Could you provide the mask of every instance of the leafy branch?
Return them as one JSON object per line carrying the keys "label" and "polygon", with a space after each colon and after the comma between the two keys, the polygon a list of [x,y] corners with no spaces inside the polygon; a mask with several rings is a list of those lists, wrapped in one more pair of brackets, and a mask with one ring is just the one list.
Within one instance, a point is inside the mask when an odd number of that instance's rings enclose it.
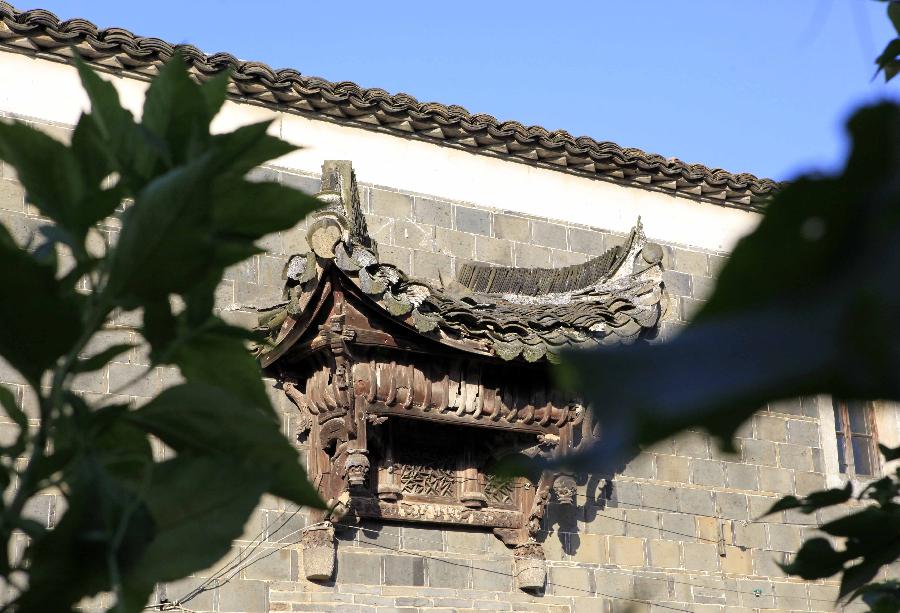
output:
{"label": "leafy branch", "polygon": [[[792,563],[781,565],[785,572],[809,580],[822,579],[841,573],[842,577],[839,595],[849,602],[860,597],[876,613],[900,611],[900,591],[895,581],[884,584],[870,584],[881,567],[900,557],[900,505],[896,501],[900,488],[900,468],[893,473],[866,485],[856,497],[856,501],[872,501],[862,509],[821,525],[817,530],[844,541],[842,548],[836,548],[829,538],[817,537],[805,541]],[[767,514],[798,508],[802,513],[811,514],[821,509],[844,504],[853,498],[853,487],[848,483],[844,488],[812,493],[803,499],[787,496],[776,503]],[[879,445],[886,462],[900,456],[900,448],[892,449]]]}
{"label": "leafy branch", "polygon": [[[883,71],[886,83],[894,78],[900,71],[900,37],[896,37],[889,42],[882,53],[875,61],[877,66],[876,75]],[[887,2],[887,14],[896,32],[900,35],[900,3],[895,0],[879,0]]]}
{"label": "leafy branch", "polygon": [[[560,383],[584,395],[602,425],[604,442],[567,461],[576,467],[611,471],[637,447],[650,445],[690,428],[704,429],[716,436],[723,448],[732,450],[735,430],[767,402],[823,394],[852,399],[900,400],[900,255],[900,106],[884,103],[857,111],[847,124],[853,146],[844,169],[837,174],[800,177],[777,194],[768,205],[757,228],[739,242],[719,276],[713,295],[680,336],[664,343],[569,353],[559,371]],[[784,572],[812,580],[841,575],[840,599],[862,599],[874,613],[900,612],[900,582],[873,582],[880,570],[900,557],[900,470],[865,486],[845,516],[819,527],[826,536],[808,539]],[[815,492],[801,499],[789,495],[774,505],[769,513],[795,509],[808,514],[854,500],[850,483],[845,488]],[[876,62],[888,81],[900,71],[900,38],[895,38]],[[886,11],[900,34],[900,3],[891,0]],[[900,450],[880,446],[886,463],[900,459]]]}
{"label": "leafy branch", "polygon": [[[295,148],[268,133],[268,123],[246,126],[229,133],[211,135],[209,125],[226,99],[226,73],[199,84],[190,79],[181,56],[175,56],[149,86],[140,123],[121,105],[114,87],[78,61],[78,70],[91,102],[91,112],[81,115],[69,146],[21,123],[0,123],[0,158],[14,167],[31,201],[50,222],[40,229],[41,243],[20,248],[0,224],[0,283],[19,291],[0,300],[0,318],[15,325],[0,326],[0,355],[19,371],[38,399],[39,421],[33,429],[10,391],[0,387],[0,404],[20,430],[13,445],[0,449],[0,485],[11,494],[0,506],[0,577],[22,589],[4,611],[71,611],[82,598],[113,591],[116,611],[140,611],[157,582],[174,580],[207,567],[226,553],[265,491],[299,504],[321,506],[295,451],[281,433],[279,422],[265,391],[257,363],[243,346],[249,332],[227,324],[214,313],[214,292],[227,267],[262,251],[253,243],[266,234],[293,227],[319,202],[284,185],[246,181],[248,171]],[[99,332],[113,327],[114,313],[138,312],[140,324],[134,329],[150,347],[151,367],[176,366],[186,382],[166,390],[142,406],[118,404],[93,405],[72,390],[74,377],[99,370],[134,344],[117,344],[84,356]],[[53,530],[25,517],[26,504],[52,487],[66,498],[67,511]],[[118,240],[97,254],[87,248],[90,234],[112,217],[122,225]],[[176,452],[175,458],[160,460],[151,452],[150,437],[158,438]],[[21,559],[10,559],[11,544],[22,533],[29,541]],[[75,260],[72,270],[64,272],[57,256],[65,251]]]}

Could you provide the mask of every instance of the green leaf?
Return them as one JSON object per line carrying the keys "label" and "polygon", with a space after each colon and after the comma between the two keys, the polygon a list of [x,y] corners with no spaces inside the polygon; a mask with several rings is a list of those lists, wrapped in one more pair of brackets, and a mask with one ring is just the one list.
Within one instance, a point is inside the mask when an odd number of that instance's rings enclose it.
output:
{"label": "green leaf", "polygon": [[80,173],[87,183],[98,186],[113,170],[112,161],[104,143],[103,137],[94,116],[88,113],[83,113],[79,119],[71,138],[71,150],[80,169]]}
{"label": "green leaf", "polygon": [[156,398],[130,415],[129,419],[180,453],[190,453],[207,456],[239,458],[244,464],[272,477],[272,493],[298,504],[323,508],[323,504],[306,478],[297,453],[280,431],[278,423],[271,413],[255,405],[249,404],[219,388],[199,383],[186,383],[164,391]]}
{"label": "green leaf", "polygon": [[213,261],[216,267],[214,270],[220,276],[224,273],[224,269],[234,264],[242,262],[255,255],[264,253],[263,249],[250,242],[245,238],[230,239],[227,237],[217,237]]}
{"label": "green leaf", "polygon": [[900,71],[900,59],[896,59],[887,62],[883,67],[885,78],[885,82],[891,81]]}
{"label": "green leaf", "polygon": [[110,265],[109,291],[118,297],[137,296],[143,299],[155,299],[168,298],[169,294],[187,291],[195,278],[203,276],[212,263],[212,237],[208,225],[208,183],[210,179],[208,163],[201,161],[176,168],[149,182],[136,198],[135,204],[126,211],[118,243]]}
{"label": "green leaf", "polygon": [[887,11],[888,16],[892,23],[897,33],[900,34],[900,4],[894,1],[888,2]]}
{"label": "green leaf", "polygon": [[33,387],[38,387],[41,374],[53,365],[58,358],[70,350],[81,333],[82,325],[80,316],[81,298],[73,292],[64,290],[56,280],[54,269],[38,263],[16,245],[4,226],[0,223],[0,287],[15,288],[16,297],[0,300],[0,321],[7,322],[0,327],[0,354],[14,367],[26,377]]}
{"label": "green leaf", "polygon": [[895,59],[900,55],[900,38],[895,38],[889,42],[880,56],[875,61],[880,68],[883,68],[886,64]]}
{"label": "green leaf", "polygon": [[184,294],[185,309],[181,318],[188,329],[198,328],[212,320],[211,315],[214,311],[216,289],[222,281],[222,276],[217,269],[207,274],[205,278],[198,278],[194,286]]}
{"label": "green leaf", "polygon": [[[29,588],[16,600],[15,611],[70,611],[79,600],[113,588],[109,567],[112,560],[123,575],[133,568],[154,537],[155,525],[148,508],[130,491],[115,480],[93,458],[86,458],[79,466],[76,475],[69,483],[68,509],[57,526],[35,541],[28,551],[30,558]],[[122,534],[121,540],[116,542],[117,532]]]}
{"label": "green leaf", "polygon": [[34,460],[34,469],[33,471],[35,482],[43,486],[48,485],[51,479],[55,480],[61,472],[67,469],[74,460],[77,453],[75,449],[70,446],[63,446],[40,458]]}
{"label": "green leaf", "polygon": [[135,347],[137,345],[125,343],[127,344],[116,344],[109,347],[99,353],[94,355],[89,358],[79,360],[73,365],[72,372],[76,373],[89,372],[97,370],[103,367],[114,358]]}
{"label": "green leaf", "polygon": [[669,342],[567,353],[560,374],[563,382],[593,406],[604,433],[604,444],[593,447],[582,460],[598,468],[615,468],[635,445],[648,445],[690,427],[702,427],[727,442],[742,423],[769,401],[827,393],[842,397],[900,399],[900,320],[900,286],[891,281],[900,275],[900,217],[897,213],[900,191],[895,172],[900,165],[900,106],[882,103],[858,112],[848,123],[854,146],[843,173],[834,176],[801,178],[775,194],[756,230],[739,242],[720,275],[713,296],[687,329]]}
{"label": "green leaf", "polygon": [[[718,279],[715,292],[698,316],[698,322],[729,313],[746,312],[752,308],[780,301],[789,303],[798,309],[808,308],[804,300],[809,292],[820,293],[827,290],[822,286],[838,281],[850,266],[878,250],[879,241],[897,230],[896,219],[875,225],[875,219],[887,214],[897,190],[889,187],[900,152],[900,106],[884,104],[860,110],[847,124],[854,144],[843,174],[833,177],[800,178],[778,193],[766,212],[757,230],[740,241]],[[775,266],[779,248],[790,249],[792,266]],[[826,305],[832,305],[848,296],[850,289],[842,287]],[[851,287],[860,288],[864,282],[860,279]],[[851,249],[861,249],[851,255]]]}
{"label": "green leaf", "polygon": [[87,66],[88,65],[77,56],[75,62],[83,86],[90,100],[93,114],[101,131],[106,138],[115,141],[118,134],[130,131],[129,124],[133,124],[133,116],[121,106],[117,92],[111,83],[103,79]]}
{"label": "green leaf", "polygon": [[175,580],[208,568],[229,551],[233,540],[239,537],[250,515],[268,486],[268,479],[258,471],[225,456],[211,457],[198,457],[188,454],[156,465],[151,485],[145,497],[156,527],[156,535],[139,562],[128,574],[127,581],[141,584]]}
{"label": "green leaf", "polygon": [[201,84],[201,90],[206,106],[206,113],[210,121],[218,114],[226,99],[227,89],[231,76],[230,70],[224,70]]}
{"label": "green leaf", "polygon": [[142,127],[157,137],[161,143],[165,143],[165,161],[168,167],[180,165],[200,154],[209,140],[209,124],[212,118],[208,111],[211,103],[203,93],[199,85],[192,80],[188,74],[182,54],[176,52],[160,71],[158,76],[152,81],[146,95],[142,118]]}
{"label": "green leaf", "polygon": [[257,362],[246,348],[242,339],[247,335],[242,329],[238,335],[234,333],[238,331],[215,318],[211,318],[204,327],[190,332],[187,336],[177,342],[168,361],[179,366],[183,375],[187,380],[205,383],[218,387],[231,393],[248,405],[270,410],[270,405],[262,380],[262,373]]}
{"label": "green leaf", "polygon": [[506,455],[498,460],[491,468],[491,473],[498,478],[505,480],[520,476],[526,476],[533,481],[537,482],[544,467],[543,462],[539,459],[534,458],[518,453]]}
{"label": "green leaf", "polygon": [[13,521],[15,528],[19,529],[29,537],[29,538],[36,539],[40,538],[46,534],[47,528],[41,523],[27,518],[19,517]]}
{"label": "green leaf", "polygon": [[[243,180],[249,169],[296,148],[266,133],[269,124],[246,126],[230,134],[210,135],[209,124],[226,99],[228,75],[224,73],[197,86],[178,53],[149,87],[140,126],[121,105],[114,86],[75,59],[91,104],[91,112],[81,117],[69,148],[25,126],[0,127],[0,154],[17,158],[25,170],[19,173],[32,200],[56,222],[34,254],[18,249],[5,229],[0,227],[0,285],[17,288],[17,300],[0,301],[0,352],[35,385],[75,343],[89,317],[84,308],[106,298],[125,311],[143,309],[143,333],[152,346],[152,359],[178,365],[190,383],[168,390],[137,411],[120,404],[96,408],[68,389],[62,390],[63,406],[54,407],[50,451],[33,465],[33,489],[56,484],[67,498],[67,512],[53,531],[29,522],[17,525],[35,540],[28,551],[29,588],[13,606],[19,611],[66,611],[84,597],[109,590],[118,594],[123,611],[141,611],[157,582],[176,579],[211,566],[229,547],[266,490],[300,504],[325,507],[307,480],[297,452],[284,437],[261,380],[259,367],[243,344],[252,333],[228,326],[212,315],[214,291],[226,266],[260,251],[253,243],[265,234],[295,225],[318,203],[281,185],[257,186]],[[122,231],[106,261],[88,257],[83,244],[88,228],[115,212],[125,197],[135,201],[121,213]],[[96,370],[133,345],[113,346],[75,362],[72,374]],[[71,245],[77,260],[75,270],[60,280],[55,279],[55,249],[60,242]],[[150,438],[153,434],[179,452],[176,459],[154,465]],[[75,282],[94,269],[98,274],[97,293],[86,297],[74,292]],[[17,423],[28,425],[10,392],[0,387],[0,402]],[[176,316],[171,305],[180,295],[187,308]]]}
{"label": "green leaf", "polygon": [[100,259],[88,256],[78,261],[75,266],[65,275],[59,279],[59,283],[62,288],[67,291],[73,291],[80,280],[87,274],[94,270],[101,261]]}
{"label": "green leaf", "polygon": [[[850,222],[847,207],[838,204],[841,199],[846,198],[845,187],[833,179],[812,180],[801,178],[778,194],[756,231],[739,242],[717,280],[716,290],[696,318],[699,322],[729,313],[743,312],[751,308],[765,305],[773,300],[816,289],[818,284],[834,272],[834,265],[837,259],[845,256],[841,243]],[[798,265],[771,270],[764,268],[776,261],[771,249],[763,253],[760,248],[764,239],[780,245],[792,244],[796,252],[791,257]],[[804,240],[804,226],[809,237],[819,237],[815,240]],[[766,275],[755,274],[761,269],[768,271]],[[747,277],[750,270],[754,271],[753,279]],[[807,273],[802,275],[800,267]]]}
{"label": "green leaf", "polygon": [[266,121],[240,127],[232,132],[214,135],[211,140],[211,144],[217,163],[234,175],[243,176],[251,170],[268,161],[278,158],[298,149],[298,147],[266,133],[272,121]]}
{"label": "green leaf", "polygon": [[128,485],[134,492],[140,492],[149,476],[153,463],[153,452],[146,433],[125,419],[126,407],[121,406],[103,408],[101,412],[113,416],[106,425],[99,422],[104,419],[96,414],[92,415],[96,431],[91,433],[90,445],[99,462],[108,473],[123,484]]}
{"label": "green leaf", "polygon": [[[125,213],[126,222],[122,230],[112,264],[110,284],[116,295],[155,299],[174,293],[181,294],[190,291],[197,279],[204,278],[259,251],[251,242],[264,234],[263,229],[287,229],[304,218],[314,200],[280,188],[265,191],[269,197],[276,195],[285,198],[287,204],[273,204],[268,214],[262,215],[260,222],[243,225],[250,217],[245,213],[251,202],[236,203],[233,196],[222,192],[210,194],[210,186],[215,178],[220,176],[219,169],[235,160],[217,159],[218,153],[212,152],[199,160],[177,168],[150,182],[137,197],[134,206]],[[236,191],[244,187],[238,183],[230,183]]]}
{"label": "green leaf", "polygon": [[127,194],[124,188],[126,183],[121,181],[114,186],[104,189],[104,181],[115,171],[115,166],[111,158],[108,145],[104,141],[94,117],[89,114],[83,114],[80,119],[72,136],[71,151],[76,160],[86,187],[86,194],[77,204],[80,213],[79,221],[86,228],[112,215]]}
{"label": "green leaf", "polygon": [[887,447],[886,445],[879,443],[878,447],[881,453],[884,458],[885,462],[889,462],[895,460],[900,459],[900,446],[893,448]]}
{"label": "green leaf", "polygon": [[[582,395],[592,407],[604,433],[604,444],[590,447],[582,459],[587,466],[602,470],[613,469],[639,445],[649,444],[670,437],[687,428],[702,427],[726,440],[748,418],[768,401],[812,392],[811,385],[829,357],[828,344],[832,337],[821,332],[827,322],[803,312],[757,310],[690,327],[671,342],[658,345],[638,345],[563,353],[563,363],[556,371],[561,386]],[[793,342],[786,344],[783,339],[789,335]]]}
{"label": "green leaf", "polygon": [[73,244],[75,242],[71,235],[59,226],[50,224],[38,227],[37,234],[43,238],[42,242],[32,248],[35,239],[32,240],[28,247],[34,260],[40,264],[52,269],[57,270],[59,261],[58,262],[57,248],[58,244]]}
{"label": "green leaf", "polygon": [[213,222],[215,229],[224,234],[247,237],[252,239],[281,230],[289,229],[321,205],[320,201],[298,190],[271,182],[253,183],[241,179],[237,180],[217,180],[213,193],[217,205],[213,212]]}
{"label": "green leaf", "polygon": [[73,135],[72,148],[68,147],[43,133],[18,122],[0,124],[0,157],[16,167],[19,178],[26,190],[28,199],[57,224],[44,231],[49,240],[44,245],[55,258],[54,243],[59,242],[69,245],[79,263],[89,260],[84,244],[86,234],[93,224],[111,214],[122,200],[122,188],[102,189],[102,181],[111,171],[106,150],[100,139],[96,126],[89,115],[83,115]]}
{"label": "green leaf", "polygon": [[0,122],[0,157],[15,168],[19,179],[27,193],[27,198],[45,214],[74,235],[81,237],[88,228],[78,220],[80,211],[74,206],[83,199],[86,189],[76,159],[65,145],[40,131],[19,122],[6,123]]}
{"label": "green leaf", "polygon": [[84,88],[91,102],[91,116],[108,151],[108,156],[115,168],[121,175],[124,182],[129,183],[134,191],[140,188],[146,178],[139,170],[140,160],[153,158],[131,113],[121,106],[117,92],[111,83],[103,79],[90,69],[80,58],[76,57],[75,62]]}
{"label": "green leaf", "polygon": [[155,583],[141,581],[136,577],[129,575],[123,579],[121,593],[121,597],[116,599],[116,603],[108,609],[108,613],[118,613],[122,612],[131,613],[141,613],[148,610],[147,604],[156,587]]}

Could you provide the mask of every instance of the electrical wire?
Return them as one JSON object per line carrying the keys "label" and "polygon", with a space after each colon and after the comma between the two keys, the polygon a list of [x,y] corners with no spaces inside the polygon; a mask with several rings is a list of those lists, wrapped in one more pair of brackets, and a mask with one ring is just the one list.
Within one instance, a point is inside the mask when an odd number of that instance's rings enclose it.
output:
{"label": "electrical wire", "polygon": [[[242,571],[280,550],[300,543],[301,539],[281,544],[276,548],[263,552],[254,559],[247,558],[224,574],[221,570],[218,575],[221,579],[214,585],[208,580],[181,598],[169,604],[174,607],[182,606],[200,594],[217,588],[231,580]],[[704,589],[716,589],[731,593],[758,596],[755,592],[706,585],[675,579],[671,577],[658,577],[641,575],[634,572],[612,569],[601,569],[608,574],[614,574],[647,580],[662,581],[669,583]],[[611,599],[640,604],[651,604],[674,611],[682,612],[686,610],[643,600],[611,595],[593,590],[548,581],[548,586],[555,586],[569,590],[578,591]],[[410,551],[368,541],[366,545],[387,550],[402,555],[412,555],[441,562],[441,563],[468,567],[468,565],[454,562],[445,558],[439,558],[416,551]],[[514,578],[514,575],[493,569],[477,568],[473,566],[473,571],[486,572]],[[362,532],[373,532],[372,528],[354,526],[340,524],[341,528]],[[809,596],[804,599],[809,601],[835,603],[830,599],[825,599]],[[404,541],[431,542],[417,537],[404,537]],[[470,553],[482,553],[476,550],[469,549]],[[611,519],[626,521],[615,517]],[[289,518],[278,529],[286,524]],[[300,530],[291,533],[287,536],[294,534]],[[291,516],[296,515],[296,510]]]}
{"label": "electrical wire", "polygon": [[[679,613],[692,613],[688,610],[644,600],[611,595],[599,591],[562,584],[548,580],[547,585],[580,592],[594,596],[638,604],[651,604],[658,607]],[[422,558],[435,560],[447,564],[468,567],[468,565],[454,562],[443,558],[439,558],[419,552],[408,552],[385,545],[369,543],[369,545],[403,555],[415,555]],[[299,544],[302,539],[284,544],[267,554],[247,563],[238,570],[242,570],[286,547]],[[513,574],[492,569],[472,568],[476,570],[495,574],[515,579]],[[184,599],[180,599],[170,604],[177,608],[197,595],[191,595]],[[341,524],[343,528],[361,531],[365,530],[365,528]],[[208,587],[200,592],[216,589],[215,587]],[[158,610],[168,610],[158,608],[154,607]]]}
{"label": "electrical wire", "polygon": [[[240,564],[245,554],[248,558],[265,540],[264,536],[269,526],[263,528],[254,538],[251,542],[250,549],[239,553],[230,560],[224,564],[221,568],[199,585],[183,596],[173,602],[177,604],[186,602],[207,590],[206,587],[216,581],[216,585],[208,589],[214,589],[218,587],[222,584],[218,580],[237,567],[239,573],[242,568]],[[278,532],[300,512],[303,507],[298,507],[277,527],[273,531],[273,533]],[[234,577],[236,573],[234,573],[227,579],[229,580]],[[294,531],[287,536],[291,536],[298,531]]]}
{"label": "electrical wire", "polygon": [[[221,587],[247,568],[289,546],[298,544],[300,540],[289,542],[274,549],[267,549],[253,560],[252,555],[265,541],[263,536],[268,528],[264,528],[252,539],[248,548],[235,555],[207,579],[180,598],[166,605],[178,607],[207,591]],[[596,516],[620,522],[626,525],[638,526],[659,531],[661,537],[663,534],[676,535],[718,545],[724,542],[724,538],[710,539],[697,535],[685,533],[598,512]],[[627,503],[616,501],[618,505],[627,505],[636,510],[652,510],[666,512],[679,512],[672,509]],[[707,589],[712,589],[707,586],[668,578],[642,577],[646,579],[670,581],[674,583]],[[548,535],[552,534],[581,536],[583,533],[561,530],[542,530],[540,534]],[[297,508],[274,529],[273,533],[278,532],[300,512],[301,508]],[[759,551],[794,555],[795,551],[765,548],[753,548]],[[697,513],[690,513],[689,515],[716,519],[721,521],[727,519],[720,516]],[[367,544],[404,554],[409,552],[370,542]],[[605,572],[641,577],[629,571],[616,571],[604,568]],[[364,532],[367,528],[341,524],[342,527]],[[416,555],[449,563],[446,559],[436,558],[415,552]],[[754,593],[724,588],[718,588],[731,592],[749,594]],[[412,537],[404,537],[404,541],[409,540],[426,541]],[[626,598],[621,600],[648,604],[641,601]],[[296,530],[281,538],[288,538],[300,531]],[[609,595],[592,592],[607,598],[618,598]],[[810,599],[825,602],[834,602],[827,599]],[[557,585],[569,589],[582,589],[569,586]],[[487,569],[478,569],[488,572],[500,572]],[[737,545],[732,545],[743,549],[747,548]],[[188,611],[190,609],[171,609]],[[465,481],[461,479],[453,479],[457,481]],[[682,609],[672,609],[678,612]]]}

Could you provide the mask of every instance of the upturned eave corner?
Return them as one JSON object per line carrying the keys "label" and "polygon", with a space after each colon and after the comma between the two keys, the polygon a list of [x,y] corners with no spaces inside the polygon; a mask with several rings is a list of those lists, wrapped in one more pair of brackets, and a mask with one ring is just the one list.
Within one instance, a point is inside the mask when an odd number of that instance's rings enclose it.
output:
{"label": "upturned eave corner", "polygon": [[[544,558],[538,538],[548,502],[576,504],[575,476],[547,469],[534,476],[503,480],[494,471],[501,461],[516,455],[550,463],[596,439],[596,427],[580,398],[556,388],[549,367],[566,348],[635,342],[654,332],[663,311],[662,248],[647,241],[639,221],[623,243],[582,264],[556,269],[515,269],[466,262],[455,277],[429,281],[411,278],[400,268],[380,261],[377,244],[369,237],[350,161],[324,163],[320,198],[325,204],[307,220],[309,251],[289,259],[283,302],[261,313],[261,328],[270,341],[260,356],[262,365],[273,372],[300,413],[303,433],[310,445],[308,468],[321,496],[342,513],[317,518],[330,523],[371,519],[477,527],[490,530],[513,550],[522,589],[531,590],[543,581]],[[321,562],[308,570],[308,578],[322,578],[329,532],[319,526],[307,539]]]}
{"label": "upturned eave corner", "polygon": [[646,239],[640,219],[623,243],[584,263],[555,269],[502,267],[463,262],[455,278],[442,274],[438,281],[412,278],[399,268],[380,261],[377,244],[369,237],[350,161],[324,163],[322,189],[318,196],[327,204],[309,218],[307,235],[310,251],[290,257],[286,271],[285,301],[261,314],[261,326],[272,346],[260,356],[265,367],[275,362],[299,337],[297,326],[315,297],[340,285],[345,291],[376,307],[384,317],[405,326],[414,333],[459,350],[509,361],[555,362],[559,353],[568,348],[632,342],[653,333],[665,309],[665,297],[662,287],[662,248]]}

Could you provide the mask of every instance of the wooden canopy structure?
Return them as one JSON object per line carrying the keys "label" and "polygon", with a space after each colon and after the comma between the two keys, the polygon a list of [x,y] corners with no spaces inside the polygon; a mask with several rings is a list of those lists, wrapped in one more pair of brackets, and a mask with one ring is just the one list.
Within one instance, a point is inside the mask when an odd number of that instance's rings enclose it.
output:
{"label": "wooden canopy structure", "polygon": [[272,371],[301,412],[309,443],[308,471],[320,494],[351,517],[484,527],[491,530],[525,560],[543,559],[536,537],[549,499],[573,505],[576,490],[574,476],[549,472],[511,480],[498,477],[493,469],[500,460],[516,454],[549,459],[576,450],[597,435],[580,398],[556,389],[549,368],[563,349],[637,340],[654,330],[662,311],[662,248],[646,242],[639,223],[624,243],[581,265],[557,269],[502,268],[472,263],[463,264],[456,278],[430,282],[409,278],[402,270],[379,261],[377,246],[369,237],[349,161],[325,162],[320,198],[328,204],[308,221],[309,252],[292,257],[286,269],[285,302],[263,312],[260,325],[272,342],[259,354],[262,365]]}

